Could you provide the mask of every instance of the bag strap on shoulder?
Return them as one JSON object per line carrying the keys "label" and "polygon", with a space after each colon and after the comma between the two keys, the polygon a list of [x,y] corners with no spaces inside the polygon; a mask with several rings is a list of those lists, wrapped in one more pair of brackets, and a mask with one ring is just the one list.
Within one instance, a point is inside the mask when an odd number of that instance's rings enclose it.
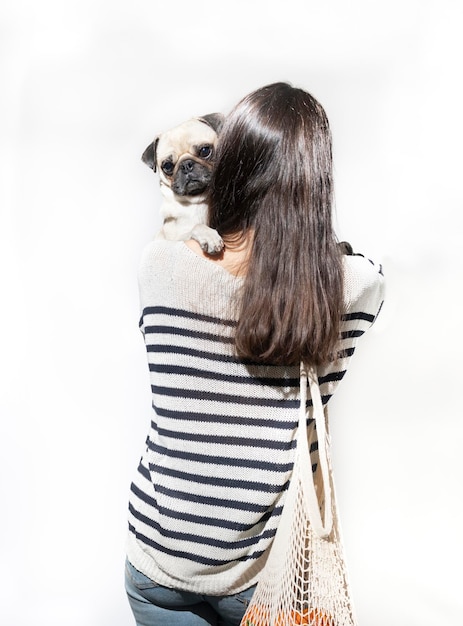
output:
{"label": "bag strap on shoulder", "polygon": [[[325,413],[323,408],[316,370],[312,367],[308,367],[301,363],[300,378],[300,406],[298,432],[297,449],[306,448],[306,453],[309,453],[309,446],[307,434],[307,390],[309,386],[313,409],[313,414],[318,442],[319,465],[317,469],[321,474],[323,489],[322,506],[320,507],[319,499],[314,481],[314,474],[310,465],[302,475],[307,478],[304,482],[306,500],[310,522],[315,533],[321,538],[329,538],[333,525],[333,517],[330,467],[328,459],[329,451],[329,443],[326,431]],[[323,508],[323,515],[319,509]]]}

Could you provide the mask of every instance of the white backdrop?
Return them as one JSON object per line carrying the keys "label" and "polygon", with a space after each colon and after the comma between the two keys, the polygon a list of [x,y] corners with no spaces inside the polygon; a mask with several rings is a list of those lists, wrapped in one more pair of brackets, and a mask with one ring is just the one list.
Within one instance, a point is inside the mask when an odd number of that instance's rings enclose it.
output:
{"label": "white backdrop", "polygon": [[354,595],[361,626],[460,626],[463,622],[461,481],[463,477],[460,386],[462,341],[460,330],[462,167],[461,2],[449,0],[324,0],[167,2],[106,0],[5,0],[0,7],[0,121],[1,421],[0,622],[9,626],[127,626],[133,623],[122,587],[128,487],[145,439],[151,413],[147,366],[138,324],[137,266],[142,248],[157,229],[158,182],[139,157],[154,135],[191,116],[227,110],[246,93],[269,82],[287,80],[310,91],[326,107],[334,135],[338,233],[354,247],[383,262],[388,279],[387,302],[381,316],[362,344],[331,410],[339,500]]}

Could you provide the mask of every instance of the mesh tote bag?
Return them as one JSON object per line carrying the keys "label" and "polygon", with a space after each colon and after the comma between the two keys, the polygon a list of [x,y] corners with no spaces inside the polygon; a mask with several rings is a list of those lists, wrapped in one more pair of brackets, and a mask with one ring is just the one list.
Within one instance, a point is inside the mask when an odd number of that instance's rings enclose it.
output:
{"label": "mesh tote bag", "polygon": [[[267,560],[250,604],[240,626],[292,626],[296,624],[311,626],[357,626],[348,585],[347,575],[336,509],[330,454],[330,441],[316,373],[314,369],[301,365],[301,404],[294,466],[280,522]],[[312,399],[312,407],[307,407],[307,385]]]}

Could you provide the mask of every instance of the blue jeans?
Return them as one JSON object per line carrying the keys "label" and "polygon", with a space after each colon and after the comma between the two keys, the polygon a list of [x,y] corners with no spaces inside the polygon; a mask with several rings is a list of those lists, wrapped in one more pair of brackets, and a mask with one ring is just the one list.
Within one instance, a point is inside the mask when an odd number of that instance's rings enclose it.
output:
{"label": "blue jeans", "polygon": [[242,618],[253,594],[255,586],[237,594],[229,596],[211,596],[177,590],[161,586],[154,582],[139,571],[127,560],[125,572],[125,581],[128,598],[137,626],[239,626]]}

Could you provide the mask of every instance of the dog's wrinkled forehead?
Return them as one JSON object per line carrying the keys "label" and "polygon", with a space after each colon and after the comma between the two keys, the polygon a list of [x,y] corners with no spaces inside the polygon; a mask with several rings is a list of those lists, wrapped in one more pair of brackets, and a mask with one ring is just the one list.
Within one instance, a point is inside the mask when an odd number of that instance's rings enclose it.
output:
{"label": "dog's wrinkled forehead", "polygon": [[206,144],[215,145],[217,141],[217,134],[211,127],[197,119],[192,119],[162,134],[159,138],[156,151],[158,164],[168,157],[169,157],[175,162],[184,155],[189,155],[196,156],[198,148]]}

